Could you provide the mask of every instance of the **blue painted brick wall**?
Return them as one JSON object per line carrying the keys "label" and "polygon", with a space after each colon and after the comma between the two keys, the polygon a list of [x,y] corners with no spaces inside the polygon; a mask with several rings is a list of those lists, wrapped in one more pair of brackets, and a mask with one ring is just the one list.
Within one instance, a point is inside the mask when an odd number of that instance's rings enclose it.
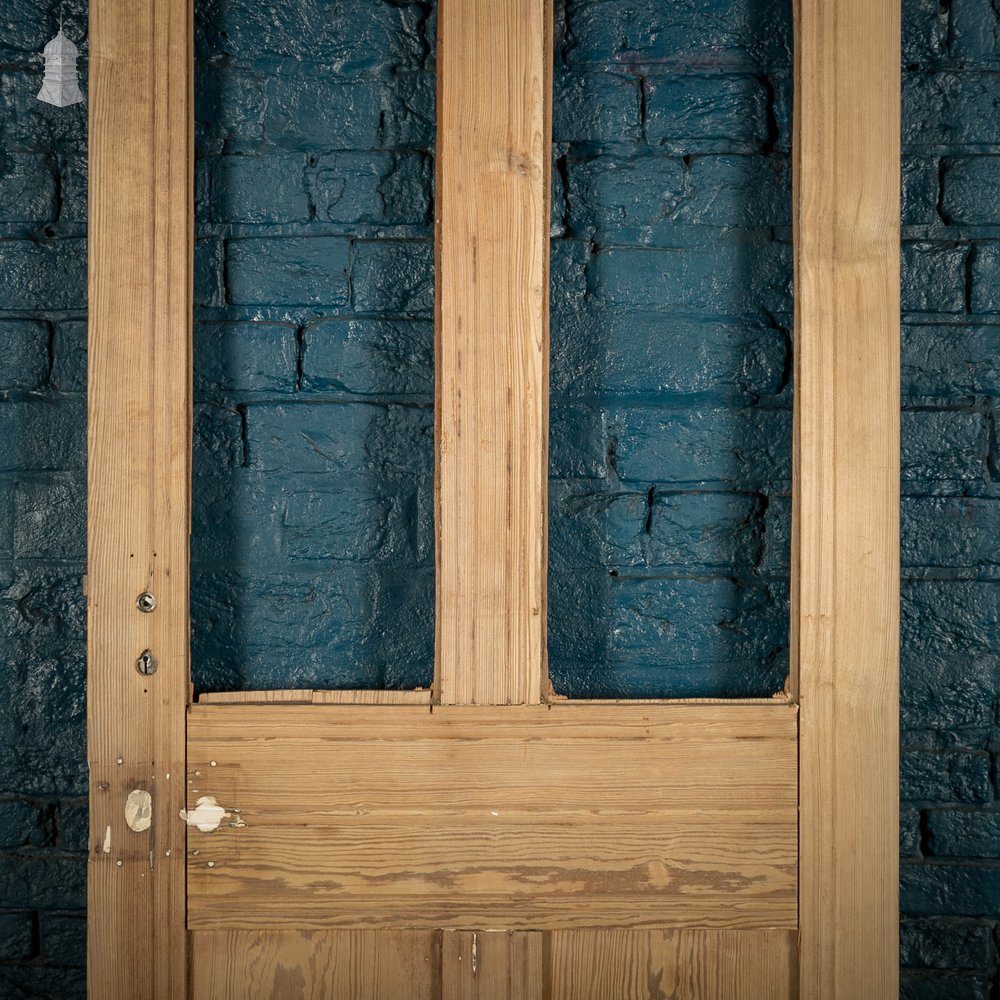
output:
{"label": "blue painted brick wall", "polygon": [[[785,1],[557,0],[553,171],[550,651],[556,687],[571,694],[770,694],[787,669],[791,312],[788,154],[791,98],[788,13]],[[202,689],[268,686],[409,686],[429,681],[433,632],[432,405],[433,3],[199,0],[197,18],[196,444],[193,615],[196,680]],[[1000,647],[995,402],[1000,392],[1000,19],[991,0],[905,0],[904,66],[903,649],[901,820],[904,997],[989,998],[996,989],[1000,909],[1000,812],[996,761]],[[0,997],[82,997],[86,834],[84,714],[84,484],[86,111],[39,104],[39,51],[57,25],[44,0],[8,0],[0,15],[0,680]],[[67,32],[85,38],[83,0],[67,0]]]}

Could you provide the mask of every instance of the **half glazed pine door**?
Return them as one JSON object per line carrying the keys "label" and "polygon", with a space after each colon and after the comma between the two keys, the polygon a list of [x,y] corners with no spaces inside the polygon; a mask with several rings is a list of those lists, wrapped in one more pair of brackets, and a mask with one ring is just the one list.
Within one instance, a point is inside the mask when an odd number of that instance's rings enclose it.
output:
{"label": "half glazed pine door", "polygon": [[792,672],[787,694],[766,702],[572,702],[550,691],[545,665],[548,223],[552,16],[548,0],[439,0],[436,432],[437,626],[433,692],[274,692],[189,698],[188,604],[192,237],[192,14],[187,0],[91,0],[90,141],[89,682],[91,805],[89,984],[94,1000],[289,1000],[314,997],[341,1000],[721,1000],[887,1000],[896,996],[896,794],[899,10],[888,0],[800,0],[796,13],[795,144],[796,394]]}

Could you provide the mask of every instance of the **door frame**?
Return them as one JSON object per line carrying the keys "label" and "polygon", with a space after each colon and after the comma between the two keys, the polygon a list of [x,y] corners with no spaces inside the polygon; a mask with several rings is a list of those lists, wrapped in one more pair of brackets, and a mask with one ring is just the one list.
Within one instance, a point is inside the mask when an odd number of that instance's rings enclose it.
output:
{"label": "door frame", "polygon": [[[799,995],[804,998],[867,997],[885,1000],[898,994],[899,288],[899,0],[795,0],[793,191],[795,294],[795,362],[791,656],[788,706],[799,712]],[[90,806],[88,985],[93,998],[174,1000],[187,990],[186,870],[187,720],[190,703],[189,574],[193,263],[193,14],[190,0],[92,0],[90,10],[88,521],[88,742]],[[494,456],[458,452],[447,387],[461,379],[447,330],[478,305],[464,290],[460,244],[437,222],[437,393],[438,632],[435,700],[482,704],[549,700],[544,667],[545,468],[547,391],[547,231],[548,138],[551,67],[534,65],[535,91],[527,87],[528,153],[510,169],[535,180],[498,210],[534,261],[531,273],[495,271],[489,279],[527,350],[530,411],[506,428],[489,416],[491,399],[510,385],[464,382],[483,403],[481,419],[511,440],[529,430],[518,459],[530,473],[515,535],[498,532],[494,512],[476,510],[464,483],[512,475]],[[473,626],[483,620],[491,595],[477,588],[474,564],[450,562],[448,539],[463,525],[473,524],[498,565],[519,566],[520,587],[509,594],[508,621],[519,622],[497,646],[492,672],[458,677]],[[438,121],[460,114],[462,100],[496,103],[475,78],[462,80],[461,34],[476,27],[460,17],[442,25]],[[541,0],[494,0],[508,42],[521,36],[525,3],[532,14],[528,51],[548,54],[550,11]],[[422,693],[291,692],[283,700],[351,703],[432,700]],[[476,197],[456,185],[449,207],[473,229]],[[469,606],[449,624],[441,609],[445,593]],[[460,280],[442,289],[441,260]],[[465,471],[460,478],[447,472],[457,453]],[[477,150],[457,147],[450,155],[471,161]],[[450,13],[475,7],[441,0]],[[525,222],[523,197],[535,200]]]}

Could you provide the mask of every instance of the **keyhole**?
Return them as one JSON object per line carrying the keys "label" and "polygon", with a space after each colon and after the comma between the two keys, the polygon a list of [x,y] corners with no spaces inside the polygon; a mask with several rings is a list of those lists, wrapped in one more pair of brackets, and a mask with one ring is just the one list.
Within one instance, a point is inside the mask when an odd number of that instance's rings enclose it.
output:
{"label": "keyhole", "polygon": [[157,669],[157,662],[148,649],[143,651],[136,662],[136,668],[140,674],[147,676],[155,673]]}

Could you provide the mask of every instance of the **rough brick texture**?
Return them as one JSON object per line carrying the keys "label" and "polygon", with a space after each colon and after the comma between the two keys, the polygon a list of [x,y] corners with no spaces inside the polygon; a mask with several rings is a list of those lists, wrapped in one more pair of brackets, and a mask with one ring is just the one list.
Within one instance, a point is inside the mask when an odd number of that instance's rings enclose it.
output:
{"label": "rough brick texture", "polygon": [[[556,687],[572,695],[770,694],[787,671],[791,370],[789,5],[783,0],[556,0],[552,249],[550,656]],[[196,681],[201,689],[270,686],[410,686],[430,680],[433,631],[432,397],[434,4],[420,0],[199,0],[197,13],[196,318],[193,631]],[[996,941],[1000,924],[1000,805],[997,788],[1000,574],[995,408],[1000,394],[1000,17],[992,0],[905,0],[903,218],[903,589],[902,934],[903,996],[917,1000],[990,998],[999,990]],[[57,10],[41,0],[8,0],[0,14],[0,616],[0,997],[82,997],[86,826],[83,563],[84,558],[86,110],[37,103],[41,47],[56,29]],[[85,38],[84,0],[66,0],[67,32]]]}

